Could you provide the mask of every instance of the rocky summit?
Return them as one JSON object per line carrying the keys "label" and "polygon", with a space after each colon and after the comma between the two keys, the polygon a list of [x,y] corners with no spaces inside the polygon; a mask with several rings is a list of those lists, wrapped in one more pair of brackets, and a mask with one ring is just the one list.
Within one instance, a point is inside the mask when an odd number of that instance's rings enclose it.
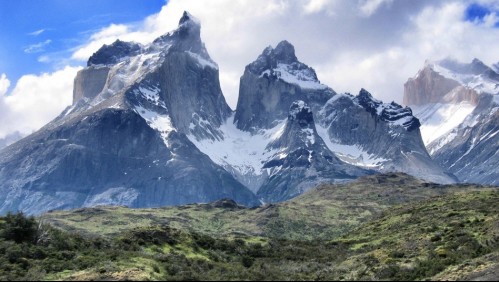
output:
{"label": "rocky summit", "polygon": [[405,85],[404,102],[412,108],[422,124],[422,132],[425,143],[430,153],[440,166],[456,175],[460,181],[464,182],[499,185],[499,173],[497,169],[499,165],[499,121],[498,117],[499,105],[499,73],[476,58],[470,63],[462,63],[449,59],[433,62],[427,61],[423,69],[413,78],[409,79]]}
{"label": "rocky summit", "polygon": [[186,12],[180,21],[178,29],[159,38],[149,45],[143,45],[118,41],[108,46],[104,46],[91,57],[87,68],[79,72],[75,79],[73,104],[57,118],[39,131],[0,152],[0,213],[19,210],[34,214],[53,209],[63,209],[106,204],[125,205],[132,207],[150,207],[212,201],[223,198],[230,198],[248,206],[260,205],[256,196],[230,174],[201,152],[186,137],[186,133],[202,138],[217,138],[220,134],[217,129],[231,112],[221,92],[218,77],[218,67],[209,57],[200,39],[200,24]]}
{"label": "rocky summit", "polygon": [[320,82],[314,69],[299,61],[292,43],[283,41],[275,47],[267,47],[257,59],[246,67],[240,81],[239,99],[235,112],[228,107],[220,87],[218,65],[211,59],[201,39],[201,24],[186,11],[180,19],[178,28],[145,45],[139,43],[118,41],[104,46],[89,58],[86,68],[77,73],[74,83],[73,103],[55,119],[37,132],[0,151],[0,213],[18,210],[36,214],[55,209],[67,209],[108,204],[135,207],[153,207],[194,203],[205,203],[222,199],[231,199],[244,206],[256,206],[264,202],[280,202],[297,196],[323,183],[343,183],[373,173],[399,171],[438,183],[452,183],[457,179],[438,165],[426,151],[420,131],[420,122],[408,107],[376,100],[367,90],[362,89],[358,95],[340,94]]}

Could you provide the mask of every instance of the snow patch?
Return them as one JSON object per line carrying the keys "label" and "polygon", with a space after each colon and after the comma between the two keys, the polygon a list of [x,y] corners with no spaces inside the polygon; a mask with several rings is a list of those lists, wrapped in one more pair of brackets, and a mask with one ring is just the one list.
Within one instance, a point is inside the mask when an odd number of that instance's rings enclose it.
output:
{"label": "snow patch", "polygon": [[266,70],[259,76],[269,75],[273,73],[280,79],[288,83],[296,85],[304,89],[308,89],[321,90],[326,89],[329,87],[320,83],[315,77],[311,69],[304,69],[296,70],[292,65],[279,63],[275,69],[271,70]]}
{"label": "snow patch", "polygon": [[304,133],[305,132],[307,139],[308,143],[306,142],[304,143],[308,144],[312,144],[311,145],[315,144],[315,142],[316,142],[314,133],[313,129],[309,128],[303,129]]}
{"label": "snow patch", "polygon": [[457,137],[457,129],[454,129],[445,136],[440,139],[437,139],[437,143],[432,146],[429,151],[429,154],[432,155],[435,153],[447,144],[449,143]]}
{"label": "snow patch", "polygon": [[168,146],[167,137],[170,132],[176,129],[173,127],[171,119],[169,115],[162,115],[150,110],[144,108],[139,106],[134,109],[147,123],[150,127],[160,133],[165,144]]}
{"label": "snow patch", "polygon": [[435,63],[432,66],[433,70],[443,76],[457,81],[463,85],[464,85],[475,90],[479,93],[485,93],[494,94],[499,93],[498,82],[482,75],[465,74],[457,73],[442,66]]}
{"label": "snow patch", "polygon": [[[459,104],[443,104],[439,103],[420,106],[412,106],[413,114],[419,119],[422,124],[420,128],[425,146],[436,140],[449,133],[452,129],[456,128],[465,121],[466,118],[472,113],[476,106],[473,105],[467,102],[463,102]],[[449,143],[451,141],[446,138]]]}
{"label": "snow patch", "polygon": [[147,87],[141,86],[133,92],[136,94],[142,95],[145,99],[153,103],[154,105],[159,106],[165,106],[164,102],[162,100],[161,102],[160,93],[160,88],[156,86],[151,87]]}
{"label": "snow patch", "polygon": [[191,133],[188,137],[202,152],[206,154],[216,163],[224,167],[229,166],[233,167],[236,171],[242,175],[253,175],[260,176],[264,171],[262,168],[264,163],[272,157],[278,151],[267,149],[269,142],[278,138],[284,130],[285,125],[285,121],[283,121],[273,128],[268,130],[263,130],[255,134],[239,130],[234,123],[234,114],[227,119],[225,123],[221,125],[220,129],[223,134],[223,140],[214,140],[206,139],[198,141]]}
{"label": "snow patch", "polygon": [[323,127],[319,125],[316,125],[316,129],[318,134],[324,141],[329,150],[333,152],[339,158],[344,162],[357,166],[371,169],[378,168],[382,168],[384,162],[388,161],[383,158],[377,157],[364,151],[360,146],[356,145],[348,145],[332,142],[330,138],[329,139],[328,129]]}
{"label": "snow patch", "polygon": [[219,69],[218,65],[214,62],[210,60],[204,58],[198,54],[188,51],[187,52],[188,54],[197,61],[199,65],[203,68],[208,67],[217,70]]}
{"label": "snow patch", "polygon": [[111,188],[102,193],[92,196],[87,199],[83,205],[85,207],[89,207],[101,205],[116,205],[131,206],[137,198],[139,194],[138,190],[132,188],[118,187],[116,188]]}

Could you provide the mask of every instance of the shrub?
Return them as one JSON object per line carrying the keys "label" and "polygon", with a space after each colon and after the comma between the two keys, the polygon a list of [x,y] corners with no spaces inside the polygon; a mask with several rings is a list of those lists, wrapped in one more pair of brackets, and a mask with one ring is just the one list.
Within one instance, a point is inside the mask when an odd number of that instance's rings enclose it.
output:
{"label": "shrub", "polygon": [[255,260],[254,258],[246,255],[242,257],[242,263],[244,267],[249,268],[252,266]]}
{"label": "shrub", "polygon": [[38,223],[34,217],[27,217],[24,213],[20,212],[15,214],[9,212],[5,217],[3,223],[0,227],[0,238],[7,240],[13,241],[19,244],[24,242],[35,243],[37,238],[38,227]]}

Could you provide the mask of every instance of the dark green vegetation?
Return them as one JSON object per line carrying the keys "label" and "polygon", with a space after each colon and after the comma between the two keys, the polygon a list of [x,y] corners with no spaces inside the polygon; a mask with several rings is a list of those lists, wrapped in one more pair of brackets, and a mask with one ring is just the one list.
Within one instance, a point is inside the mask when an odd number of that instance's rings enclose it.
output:
{"label": "dark green vegetation", "polygon": [[414,202],[454,192],[483,190],[488,188],[471,185],[440,185],[427,183],[404,174],[386,174],[364,177],[352,183],[337,185],[324,185],[290,201],[254,209],[243,208],[230,201],[221,201],[210,204],[196,204],[179,207],[170,207],[150,209],[130,209],[122,207],[102,207],[69,211],[59,211],[47,214],[44,218],[54,226],[67,230],[93,235],[107,235],[112,236],[133,228],[167,224],[174,228],[220,237],[247,236],[268,237],[303,241],[326,240],[342,235],[363,223],[380,215],[385,210],[395,205]]}
{"label": "dark green vegetation", "polygon": [[[222,201],[212,204],[159,209],[131,210],[124,208],[100,208],[51,213],[38,220],[20,215],[10,215],[0,219],[0,280],[26,279],[111,280],[219,280],[344,280],[359,279],[366,280],[475,279],[499,279],[499,191],[493,188],[475,187],[444,187],[420,182],[404,175],[396,174],[365,178],[355,183],[339,186],[324,186],[291,202],[254,209],[241,208],[230,201]],[[38,224],[39,220],[50,224]]]}

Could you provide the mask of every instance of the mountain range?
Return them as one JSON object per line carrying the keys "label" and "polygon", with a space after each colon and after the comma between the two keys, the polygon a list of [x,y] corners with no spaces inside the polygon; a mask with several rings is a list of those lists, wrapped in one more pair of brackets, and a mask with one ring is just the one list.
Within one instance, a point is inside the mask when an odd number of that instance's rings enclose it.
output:
{"label": "mountain range", "polygon": [[[35,133],[0,151],[0,213],[15,210],[36,214],[55,209],[66,209],[107,204],[146,207],[211,202],[226,197],[248,206],[285,201],[306,192],[321,183],[344,183],[369,174],[399,171],[436,183],[453,183],[459,181],[474,181],[472,174],[488,175],[483,182],[490,182],[497,173],[497,137],[493,130],[489,139],[485,133],[497,128],[497,111],[488,115],[490,123],[480,117],[465,142],[462,133],[446,146],[429,145],[432,156],[428,153],[420,131],[421,119],[424,131],[427,119],[396,103],[382,103],[363,88],[357,95],[338,93],[320,82],[313,68],[299,61],[292,44],[284,40],[274,47],[268,46],[255,61],[247,65],[241,78],[238,103],[234,112],[227,104],[220,87],[218,66],[210,57],[201,39],[201,24],[186,11],[179,22],[179,27],[146,45],[118,40],[110,45],[105,45],[90,57],[86,68],[77,73],[74,83],[73,104],[51,122]],[[438,77],[438,83],[430,82],[426,88],[425,78],[433,75],[431,68],[406,84],[405,104],[423,105],[463,99],[477,102],[474,112],[497,104],[497,96],[468,93],[468,88],[451,94],[431,92],[431,87],[451,91],[460,85]],[[466,155],[484,167],[484,171],[457,169],[467,162]],[[481,140],[461,150],[472,150],[457,161],[453,148],[469,144],[469,140]],[[471,71],[481,71],[487,82],[496,79],[496,73],[480,66],[471,67]],[[482,91],[488,90],[489,84],[472,84]],[[458,65],[455,72],[467,72],[466,68]]]}

